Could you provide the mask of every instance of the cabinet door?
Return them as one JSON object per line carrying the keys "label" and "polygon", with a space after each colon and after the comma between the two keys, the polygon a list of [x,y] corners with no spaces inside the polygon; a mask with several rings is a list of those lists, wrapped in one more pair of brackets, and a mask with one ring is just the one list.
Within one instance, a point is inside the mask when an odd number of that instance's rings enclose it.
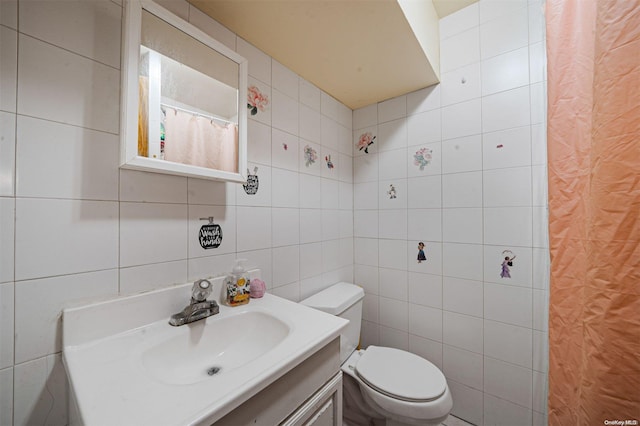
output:
{"label": "cabinet door", "polygon": [[320,389],[309,399],[284,421],[280,426],[342,426],[342,372],[338,372],[335,376]]}

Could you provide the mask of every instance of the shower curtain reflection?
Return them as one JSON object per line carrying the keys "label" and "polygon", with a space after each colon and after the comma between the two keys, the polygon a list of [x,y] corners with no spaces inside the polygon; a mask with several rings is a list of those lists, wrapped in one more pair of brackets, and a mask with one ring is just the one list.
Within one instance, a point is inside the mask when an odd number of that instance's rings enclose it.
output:
{"label": "shower curtain reflection", "polygon": [[232,123],[223,124],[216,122],[216,120],[170,108],[163,108],[165,138],[164,136],[164,159],[168,161],[219,170],[237,173],[238,155],[237,143],[238,139],[238,129],[236,124]]}

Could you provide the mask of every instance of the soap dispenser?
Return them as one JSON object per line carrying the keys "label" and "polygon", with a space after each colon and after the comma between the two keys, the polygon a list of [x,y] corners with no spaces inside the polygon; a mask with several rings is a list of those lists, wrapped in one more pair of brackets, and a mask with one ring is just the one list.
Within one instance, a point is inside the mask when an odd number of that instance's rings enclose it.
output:
{"label": "soap dispenser", "polygon": [[243,265],[246,259],[237,259],[230,275],[225,278],[224,282],[226,290],[226,302],[228,306],[237,306],[249,303],[250,299],[250,282],[248,274]]}

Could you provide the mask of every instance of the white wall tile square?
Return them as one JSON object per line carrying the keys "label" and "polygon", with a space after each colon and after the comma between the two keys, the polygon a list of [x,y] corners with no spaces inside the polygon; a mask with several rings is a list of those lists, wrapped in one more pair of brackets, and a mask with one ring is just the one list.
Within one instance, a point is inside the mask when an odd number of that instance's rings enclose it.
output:
{"label": "white wall tile square", "polygon": [[16,365],[14,369],[14,387],[13,391],[14,405],[14,424],[56,424],[68,424],[68,385],[61,354],[56,354],[25,363]]}
{"label": "white wall tile square", "polygon": [[480,64],[474,63],[442,74],[441,80],[442,90],[442,106],[446,106],[457,103],[481,97]]}
{"label": "white wall tile square", "polygon": [[482,99],[482,130],[485,132],[490,132],[528,125],[531,121],[530,113],[531,107],[529,93],[529,85],[523,87],[514,89],[484,97]]}
{"label": "white wall tile square", "polygon": [[[226,275],[230,269],[235,264],[236,254],[224,254],[222,255],[211,256],[189,259],[187,262],[187,266],[188,272],[187,281],[194,281],[203,277],[214,277]],[[242,253],[242,258],[248,258],[248,254]],[[269,275],[265,275],[265,282]],[[269,269],[271,268],[265,267],[264,269]]]}
{"label": "white wall tile square", "polygon": [[[393,180],[379,181],[379,196],[378,200],[379,209],[400,209],[407,208],[409,195],[408,196],[407,183],[407,179],[391,179]],[[395,191],[395,196],[393,199],[392,197]]]}
{"label": "white wall tile square", "polygon": [[408,220],[407,237],[413,239],[432,241],[442,241],[442,210],[438,209],[409,209],[407,219]]}
{"label": "white wall tile square", "polygon": [[481,281],[483,277],[482,246],[475,244],[465,244],[443,243],[443,275],[446,276]]}
{"label": "white wall tile square", "polygon": [[483,321],[481,318],[444,311],[443,314],[443,343],[448,345],[478,353],[482,353],[483,349]]}
{"label": "white wall tile square", "polygon": [[547,167],[544,165],[538,165],[531,168],[532,174],[532,205],[537,206],[544,206],[548,205],[548,184]]}
{"label": "white wall tile square", "polygon": [[479,2],[480,23],[484,23],[493,19],[498,18],[507,14],[515,12],[527,7],[527,0],[491,0],[489,1],[485,1]]}
{"label": "white wall tile square", "polygon": [[409,303],[408,309],[409,315],[409,332],[415,335],[437,341],[442,343],[442,312],[440,309]]}
{"label": "white wall tile square", "polygon": [[237,209],[237,250],[242,251],[262,249],[271,247],[271,242],[272,238],[271,227],[267,225],[272,223],[271,217],[272,213],[271,208],[265,207],[239,207]]}
{"label": "white wall tile square", "polygon": [[378,210],[357,210],[353,212],[353,232],[356,237],[374,238],[378,238]]}
{"label": "white wall tile square", "polygon": [[444,310],[478,317],[482,319],[483,313],[483,283],[479,281],[468,280],[449,277],[443,277],[442,292],[443,296],[442,305]]}
{"label": "white wall tile square", "polygon": [[405,270],[401,270],[381,268],[379,270],[379,295],[386,298],[394,299],[404,301],[408,301],[408,272]]}
{"label": "white wall tile square", "polygon": [[475,172],[457,173],[443,175],[442,179],[443,197],[443,207],[448,208],[473,207],[482,207],[482,203],[483,191],[482,187],[483,183],[482,176],[482,172],[476,170]]}
{"label": "white wall tile square", "polygon": [[322,243],[318,242],[319,243],[302,244],[300,247],[299,257],[300,261],[300,279],[305,279],[318,276],[322,274],[322,267],[323,263],[322,256]]}
{"label": "white wall tile square", "polygon": [[271,165],[274,167],[298,172],[299,162],[299,141],[297,136],[274,128],[272,131]]}
{"label": "white wall tile square", "polygon": [[[116,269],[25,281],[16,284],[15,291],[15,334],[20,337],[15,341],[15,363],[20,363],[58,352],[62,351],[62,309],[83,300],[90,300],[98,296],[114,296],[118,294],[118,273]],[[47,304],[41,304],[38,309],[32,309],[33,300],[47,300]]]}
{"label": "white wall tile square", "polygon": [[322,232],[323,240],[337,239],[340,238],[340,211],[336,210],[322,210]]}
{"label": "white wall tile square", "polygon": [[546,36],[545,31],[546,30],[545,21],[544,2],[540,1],[530,1],[529,8],[529,43],[533,44],[537,42],[543,41]]}
{"label": "white wall tile square", "polygon": [[[322,239],[322,211],[319,209],[300,209],[300,244],[321,241]],[[377,226],[375,228],[377,231]]]}
{"label": "white wall tile square", "polygon": [[320,90],[313,84],[309,82],[303,78],[299,78],[299,97],[300,103],[304,105],[309,107],[315,111],[320,112],[320,98],[321,100]]}
{"label": "white wall tile square", "polygon": [[291,301],[296,302],[300,301],[300,286],[299,282],[294,282],[292,283],[276,287],[271,291],[275,295],[287,299]]}
{"label": "white wall tile square", "polygon": [[443,241],[457,243],[469,243],[482,244],[483,236],[482,234],[483,212],[481,208],[447,208],[442,211],[443,218],[442,222],[443,234]]}
{"label": "white wall tile square", "polygon": [[408,179],[408,208],[440,208],[442,205],[442,178],[439,174],[434,176],[430,176],[411,178]]}
{"label": "white wall tile square", "polygon": [[304,300],[312,295],[317,293],[325,288],[322,283],[322,276],[316,276],[309,278],[305,279],[301,279],[300,284],[300,300]]}
{"label": "white wall tile square", "polygon": [[546,120],[546,80],[541,82],[535,83],[530,86],[531,117],[531,123],[533,124],[544,123]]}
{"label": "white wall tile square", "polygon": [[403,148],[407,146],[408,136],[407,121],[403,118],[383,123],[378,125],[378,133],[377,138],[374,144],[377,144],[378,152],[394,150]]}
{"label": "white wall tile square", "polygon": [[340,153],[338,156],[338,166],[339,168],[338,173],[338,177],[341,182],[352,184],[353,180],[353,158],[352,158],[349,149],[349,154]]}
{"label": "white wall tile square", "polygon": [[[132,294],[146,291],[150,291],[162,287],[174,285],[183,283],[189,280],[187,272],[188,264],[186,260],[179,260],[181,261],[166,262],[123,268],[119,268],[119,294]],[[199,278],[207,277],[209,275],[201,275]]]}
{"label": "white wall tile square", "polygon": [[438,308],[442,308],[443,304],[443,287],[442,276],[422,273],[410,272],[408,275],[408,299],[411,303]]}
{"label": "white wall tile square", "polygon": [[0,3],[0,25],[4,25],[12,29],[17,29],[17,20],[18,0],[7,0]]}
{"label": "white wall tile square", "polygon": [[489,283],[485,283],[484,288],[484,318],[524,327],[532,328],[532,312],[533,308],[532,295],[532,289],[528,288]]}
{"label": "white wall tile square", "polygon": [[411,334],[409,336],[409,351],[428,360],[434,364],[440,369],[442,369],[443,360],[442,359],[442,343],[431,340]]}
{"label": "white wall tile square", "polygon": [[354,182],[356,183],[376,181],[378,180],[378,154],[371,153],[367,155],[354,157]]}
{"label": "white wall tile square", "polygon": [[519,87],[529,84],[529,48],[526,46],[519,49],[490,58],[482,61],[482,95],[484,96]]}
{"label": "white wall tile square", "polygon": [[379,323],[380,319],[379,314],[379,298],[368,294],[365,294],[363,301],[363,311],[362,316],[363,320],[372,322]]}
{"label": "white wall tile square", "polygon": [[[155,173],[143,172],[124,169],[120,171],[120,201],[141,202],[178,203],[186,203],[188,194],[185,190],[188,184],[186,177],[177,176]],[[117,189],[117,174],[113,180]],[[86,197],[79,191],[78,196],[82,196],[82,198],[92,198]],[[74,175],[69,174],[68,178],[72,179]],[[76,161],[80,165],[84,161]],[[114,199],[118,199],[117,192]],[[40,182],[32,182],[36,185]]]}
{"label": "white wall tile square", "polygon": [[326,147],[336,150],[338,149],[339,142],[338,139],[338,128],[339,126],[335,120],[321,114],[320,127],[320,136],[321,144]]}
{"label": "white wall tile square", "polygon": [[542,41],[538,43],[532,44],[529,45],[529,76],[531,83],[536,83],[547,79],[547,70],[545,54],[545,45]]}
{"label": "white wall tile square", "polygon": [[0,198],[0,283],[5,282],[9,282],[14,280],[14,266],[15,254],[14,250],[15,232],[15,200],[12,198]]}
{"label": "white wall tile square", "polygon": [[383,326],[379,326],[379,345],[387,347],[397,348],[403,350],[408,350],[408,339],[409,335],[406,331],[402,331],[395,329]]}
{"label": "white wall tile square", "polygon": [[489,320],[484,320],[484,355],[527,368],[532,368],[532,356],[533,352],[532,339],[532,329],[520,327]]}
{"label": "white wall tile square", "polygon": [[[93,61],[22,34],[19,38],[18,73],[18,100],[17,107],[18,113],[31,116],[117,134],[119,130],[119,102],[120,70]],[[47,80],[46,86],[40,83]],[[47,63],[46,68],[40,65]]]}
{"label": "white wall tile square", "polygon": [[338,120],[338,103],[335,98],[323,91],[321,91],[321,111],[322,115],[326,116],[336,121]]}
{"label": "white wall tile square", "polygon": [[510,167],[529,166],[532,161],[531,152],[532,147],[531,142],[531,126],[523,126],[505,130],[483,134],[483,166],[484,170]]}
{"label": "white wall tile square", "polygon": [[281,92],[291,98],[297,100],[299,96],[299,76],[276,60],[271,60],[272,68],[272,76],[271,83],[273,88]]}
{"label": "white wall tile square", "polygon": [[480,25],[480,32],[481,58],[485,59],[526,46],[528,42],[528,9],[524,7],[494,19]]}
{"label": "white wall tile square", "polygon": [[[15,248],[15,279],[19,280],[115,268],[118,266],[118,202],[113,202],[37,199],[16,199]],[[143,247],[158,250],[156,245],[147,240]],[[46,212],[46,233],[39,225]],[[120,232],[127,228],[128,220],[120,221]],[[140,238],[137,227],[131,236],[135,239]],[[186,252],[186,240],[181,248]],[[183,213],[186,220],[186,206]],[[183,232],[187,229],[185,221]]]}
{"label": "white wall tile square", "polygon": [[[407,115],[417,114],[416,113],[428,111],[436,109],[440,107],[441,99],[441,90],[440,85],[434,85],[429,87],[407,94]],[[354,123],[354,128],[356,128]]]}
{"label": "white wall tile square", "polygon": [[13,368],[7,368],[0,371],[0,395],[2,396],[0,399],[0,424],[4,424],[9,425],[13,424]]}
{"label": "white wall tile square", "polygon": [[269,166],[271,165],[271,159],[272,143],[271,139],[272,135],[272,129],[267,125],[253,119],[248,119],[247,124],[248,128],[247,133],[247,151],[248,161]]}
{"label": "white wall tile square", "polygon": [[371,105],[364,107],[358,109],[353,111],[353,129],[357,131],[358,130],[377,125],[378,119],[378,104],[371,104]]}
{"label": "white wall tile square", "polygon": [[401,96],[397,97],[378,103],[378,123],[383,123],[401,118],[407,116],[407,107],[406,109],[407,101],[406,96]]}
{"label": "white wall tile square", "polygon": [[[483,129],[481,119],[485,118],[481,115],[481,99],[475,99],[455,104],[442,108],[442,136],[443,140],[450,139],[459,138],[472,135],[480,134]],[[485,108],[482,108],[483,113]]]}
{"label": "white wall tile square", "polygon": [[485,244],[511,246],[532,246],[532,207],[500,207],[498,208],[484,208],[484,240]]}
{"label": "white wall tile square", "polygon": [[407,150],[406,149],[398,149],[391,151],[380,152],[378,155],[378,168],[379,166],[378,176],[380,180],[388,180],[406,178],[407,176]]}
{"label": "white wall tile square", "polygon": [[445,73],[451,71],[457,68],[480,61],[480,31],[479,27],[473,27],[469,29],[445,39],[441,40],[440,45],[440,72]]}
{"label": "white wall tile square", "polygon": [[174,204],[144,203],[120,203],[120,266],[125,267],[184,259],[188,258],[188,209],[186,205]]}
{"label": "white wall tile square", "polygon": [[300,243],[300,218],[299,209],[281,208],[274,208],[272,211],[272,246],[275,247],[298,244]]}
{"label": "white wall tile square", "polygon": [[500,398],[497,398],[485,393],[484,398],[484,418],[485,424],[506,425],[527,425],[532,424],[532,411],[529,409]]}
{"label": "white wall tile square", "polygon": [[189,10],[190,9],[189,4],[186,0],[158,0],[158,4],[164,7],[172,13],[185,20],[188,20]]}
{"label": "white wall tile square", "polygon": [[112,2],[83,2],[43,3],[31,1],[26,1],[19,4],[20,24],[20,31],[33,37],[47,42],[67,50],[108,65],[116,69],[120,68],[120,51],[122,7]]}
{"label": "white wall tile square", "polygon": [[272,207],[299,207],[299,200],[297,196],[299,192],[299,183],[297,173],[281,169],[274,168],[272,171]]}
{"label": "white wall tile square", "polygon": [[448,345],[443,345],[443,361],[444,367],[443,371],[448,381],[452,380],[478,390],[483,390],[483,355],[472,352],[452,347]]}
{"label": "white wall tile square", "polygon": [[537,330],[532,330],[533,338],[533,345],[532,362],[534,371],[544,372],[548,372],[548,334],[549,333]]}
{"label": "white wall tile square", "polygon": [[272,103],[271,107],[272,111],[272,123],[273,127],[297,136],[299,131],[298,127],[299,123],[298,104],[296,100],[273,88],[272,91]]}
{"label": "white wall tile square", "polygon": [[443,173],[454,173],[482,170],[482,139],[480,135],[469,136],[448,140],[442,142]]}
{"label": "white wall tile square", "polygon": [[439,109],[419,113],[409,116],[407,119],[408,145],[418,145],[427,143],[438,142],[441,140],[441,113]]}
{"label": "white wall tile square", "polygon": [[375,295],[379,295],[379,275],[378,268],[370,266],[356,264],[354,271],[354,283],[358,285],[363,288],[366,294]]}
{"label": "white wall tile square", "polygon": [[448,385],[452,395],[453,403],[452,414],[461,419],[465,419],[473,424],[478,425],[483,424],[483,413],[484,409],[483,404],[483,393],[480,391],[458,383],[452,380],[448,380]]}
{"label": "white wall tile square", "polygon": [[392,328],[397,330],[406,331],[408,330],[408,319],[409,315],[407,307],[408,303],[406,301],[402,301],[380,297],[379,314],[379,320],[381,325]]}
{"label": "white wall tile square", "polygon": [[300,105],[299,114],[300,126],[299,130],[300,138],[317,143],[321,143],[321,116],[319,111],[304,105]]}
{"label": "white wall tile square", "polygon": [[249,65],[248,68],[248,75],[269,85],[271,85],[272,77],[272,59],[267,55],[240,37],[237,37],[237,52],[242,56],[247,59]]}
{"label": "white wall tile square", "polygon": [[228,182],[221,182],[203,179],[188,178],[187,186],[188,190],[188,203],[192,204],[213,205],[236,205],[236,188],[239,184]]}
{"label": "white wall tile square", "polygon": [[439,24],[440,35],[441,39],[445,39],[451,36],[479,25],[479,8],[478,3],[474,3],[469,6],[451,14],[441,18]]}
{"label": "white wall tile square", "polygon": [[379,239],[379,266],[395,269],[405,269],[407,264],[406,251],[406,240]]}
{"label": "white wall tile square", "polygon": [[[5,283],[0,285],[0,369],[2,369],[13,366],[14,362],[14,283]],[[0,393],[4,396],[4,393]]]}
{"label": "white wall tile square", "polygon": [[275,248],[272,250],[273,262],[273,286],[276,287],[299,281],[299,268],[300,262],[299,249],[299,245],[293,245],[291,246],[287,246]]}
{"label": "white wall tile square", "polygon": [[[18,39],[16,31],[2,26],[0,30],[0,92],[2,95],[0,101],[0,110],[11,112],[16,112],[17,63],[18,58],[17,51],[17,41]],[[0,7],[4,7],[6,2],[1,2]]]}
{"label": "white wall tile square", "polygon": [[320,177],[302,174],[299,174],[299,187],[300,193],[299,200],[301,208],[321,208],[322,204],[322,181]]}
{"label": "white wall tile square", "polygon": [[532,202],[532,176],[531,167],[526,167],[508,168],[484,171],[482,180],[483,184],[484,207],[530,206]]}
{"label": "white wall tile square", "polygon": [[528,408],[532,408],[532,374],[530,369],[517,366],[487,357],[484,358],[484,391],[490,394]]}
{"label": "white wall tile square", "polygon": [[3,177],[0,180],[0,196],[13,196],[15,193],[15,160],[16,138],[16,115],[4,112],[0,112],[0,173]]}
{"label": "white wall tile square", "polygon": [[547,224],[548,224],[548,207],[546,206],[532,207],[533,217],[532,219],[533,223],[533,232],[532,243],[534,247],[540,247],[549,248],[549,232]]}

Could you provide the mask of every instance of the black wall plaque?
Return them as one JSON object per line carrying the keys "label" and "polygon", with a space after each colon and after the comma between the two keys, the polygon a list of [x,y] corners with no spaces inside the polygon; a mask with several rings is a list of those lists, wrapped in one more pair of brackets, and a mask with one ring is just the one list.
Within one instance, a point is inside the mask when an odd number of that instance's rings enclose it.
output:
{"label": "black wall plaque", "polygon": [[199,243],[203,249],[210,249],[217,248],[221,245],[223,234],[220,224],[214,224],[212,219],[210,223],[202,226],[199,232]]}

